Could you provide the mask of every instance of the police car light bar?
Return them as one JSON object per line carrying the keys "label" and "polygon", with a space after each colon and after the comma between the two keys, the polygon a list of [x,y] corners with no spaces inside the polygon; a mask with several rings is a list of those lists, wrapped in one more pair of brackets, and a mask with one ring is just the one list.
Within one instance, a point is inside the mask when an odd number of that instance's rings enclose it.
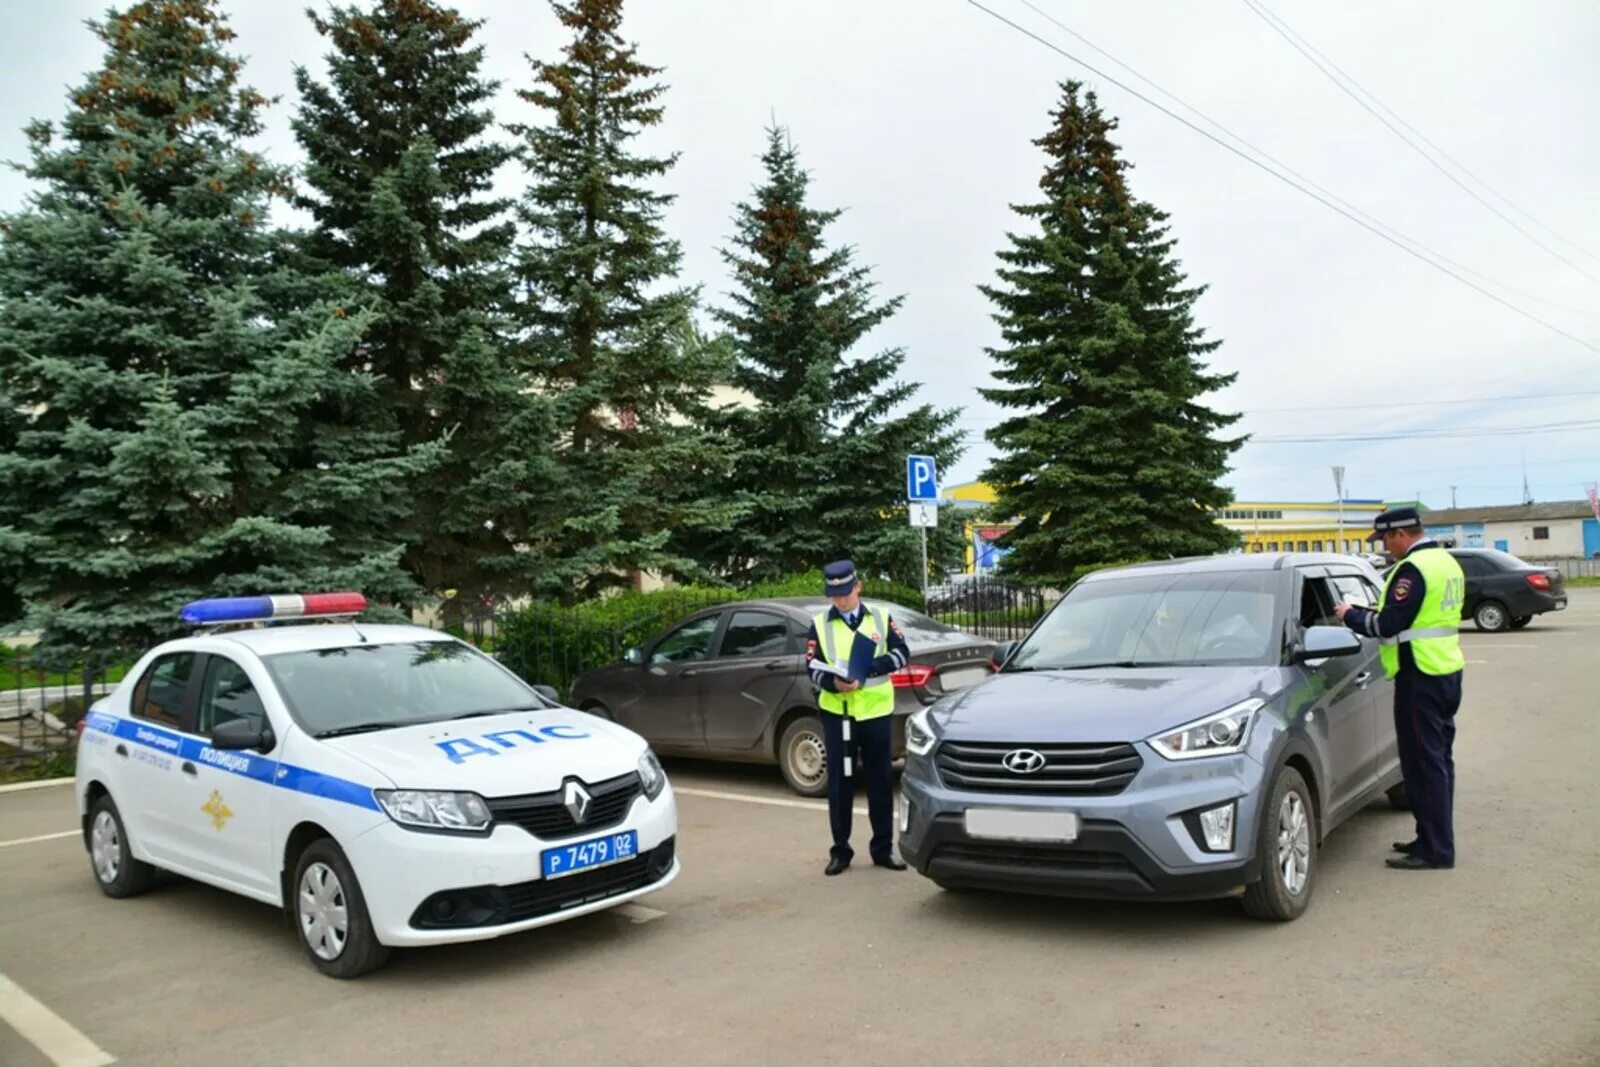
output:
{"label": "police car light bar", "polygon": [[367,610],[366,597],[357,591],[336,593],[220,598],[194,601],[184,606],[181,612],[182,620],[191,625],[210,625],[318,617],[353,616]]}

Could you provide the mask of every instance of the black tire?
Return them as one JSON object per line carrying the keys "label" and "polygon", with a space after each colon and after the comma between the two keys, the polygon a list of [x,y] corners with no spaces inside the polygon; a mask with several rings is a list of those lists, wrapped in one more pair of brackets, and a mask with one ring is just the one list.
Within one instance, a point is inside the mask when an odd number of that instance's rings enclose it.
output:
{"label": "black tire", "polygon": [[[387,959],[390,950],[377,940],[356,875],[338,845],[330,838],[322,838],[308,846],[297,861],[294,878],[290,884],[290,898],[286,903],[296,934],[313,965],[325,975],[336,978],[353,978],[379,968]],[[332,929],[325,937],[316,937],[324,950],[334,952],[330,959],[321,954],[312,939],[321,931],[307,912],[319,903],[308,881],[309,873],[311,885],[321,884],[327,893],[325,900],[336,907],[342,907],[346,923],[342,941]],[[328,882],[329,873],[337,882]]]}
{"label": "black tire", "polygon": [[[1261,866],[1261,877],[1246,888],[1242,901],[1244,912],[1256,918],[1287,921],[1300,917],[1309,905],[1314,888],[1318,864],[1318,844],[1315,812],[1307,785],[1298,771],[1289,766],[1283,766],[1274,778],[1261,814],[1256,849]],[[1290,827],[1304,825],[1302,880],[1298,891],[1291,891],[1284,875],[1284,863],[1280,861],[1280,821]],[[1293,819],[1296,809],[1304,823],[1296,824]]]}
{"label": "black tire", "polygon": [[1411,805],[1403,782],[1389,788],[1386,792],[1387,799],[1393,809],[1399,811],[1411,811]]}
{"label": "black tire", "polygon": [[1504,605],[1495,600],[1487,600],[1478,605],[1474,613],[1474,622],[1478,630],[1484,632],[1502,632],[1510,627],[1511,618]]}
{"label": "black tire", "polygon": [[1510,620],[1510,628],[1514,630],[1519,630],[1524,628],[1530,624],[1534,616],[1529,616],[1515,617]]}
{"label": "black tire", "polygon": [[826,768],[823,730],[819,715],[806,714],[795,718],[784,730],[778,743],[777,756],[780,770],[789,786],[799,795],[807,797],[821,797],[826,795],[828,785]]}
{"label": "black tire", "polygon": [[598,702],[590,702],[581,708],[582,711],[608,721],[615,722],[615,719],[611,712],[602,704]]}
{"label": "black tire", "polygon": [[127,832],[119,811],[109,795],[103,795],[92,806],[89,818],[89,828],[86,845],[91,861],[91,869],[102,892],[108,897],[120,899],[144,893],[153,885],[158,869],[134,857]]}

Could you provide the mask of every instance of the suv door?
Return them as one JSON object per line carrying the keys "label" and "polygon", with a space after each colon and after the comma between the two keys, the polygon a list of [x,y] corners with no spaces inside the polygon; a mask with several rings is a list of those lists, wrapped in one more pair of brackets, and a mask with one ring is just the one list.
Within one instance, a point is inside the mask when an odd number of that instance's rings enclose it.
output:
{"label": "suv door", "polygon": [[700,699],[707,747],[713,751],[745,752],[759,744],[769,723],[782,711],[795,684],[804,678],[803,642],[795,640],[789,619],[773,611],[745,609],[733,611],[721,636],[716,656],[701,672]]}
{"label": "suv door", "polygon": [[117,737],[112,748],[123,773],[119,776],[125,795],[113,796],[124,819],[130,823],[130,833],[156,865],[187,869],[189,853],[183,846],[183,823],[189,792],[179,768],[182,758],[183,737],[180,731],[192,711],[198,653],[186,651],[161,655],[151,662],[132,690],[128,711],[134,728],[130,737]]}
{"label": "suv door", "polygon": [[644,655],[640,699],[613,711],[617,721],[645,737],[660,748],[687,751],[704,750],[704,730],[701,722],[698,675],[710,657],[714,639],[724,616],[721,611],[691,619],[659,638]]}
{"label": "suv door", "polygon": [[[286,723],[272,723],[257,686],[271,690],[264,672],[258,677],[230,657],[210,653],[199,667],[200,685],[180,777],[188,792],[181,829],[184,848],[192,868],[228,885],[271,900],[277,894],[276,870],[270,845],[278,742],[286,733]],[[271,727],[275,740],[273,753],[216,750],[210,746],[210,733],[218,724],[244,718],[255,728]]]}
{"label": "suv door", "polygon": [[[1329,825],[1338,820],[1338,814],[1375,780],[1376,719],[1374,702],[1368,687],[1381,673],[1365,655],[1338,656],[1302,665],[1311,688],[1314,709],[1321,713],[1323,728],[1310,727],[1314,736],[1320,736],[1329,777],[1327,788]],[[1300,583],[1296,606],[1300,637],[1306,628],[1316,625],[1342,626],[1332,611],[1338,595],[1324,567],[1299,570]]]}
{"label": "suv door", "polygon": [[[1376,639],[1358,635],[1363,651],[1351,659],[1360,661],[1372,675],[1368,688],[1374,707],[1373,757],[1375,778],[1384,778],[1398,767],[1399,761],[1393,713],[1394,681],[1385,677],[1379,659],[1379,644]],[[1370,580],[1357,572],[1334,568],[1330,575],[1338,597],[1348,603],[1362,607],[1377,608],[1381,599],[1381,592]]]}

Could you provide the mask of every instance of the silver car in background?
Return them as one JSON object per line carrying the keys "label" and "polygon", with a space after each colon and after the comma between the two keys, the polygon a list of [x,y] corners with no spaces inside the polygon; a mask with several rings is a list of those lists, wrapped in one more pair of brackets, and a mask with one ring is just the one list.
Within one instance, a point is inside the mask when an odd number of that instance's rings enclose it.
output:
{"label": "silver car in background", "polygon": [[1356,637],[1333,617],[1334,603],[1375,604],[1380,586],[1371,566],[1350,557],[1319,554],[1257,554],[1165,562],[1098,572],[1077,583],[1021,643],[996,651],[1005,664],[996,676],[914,715],[907,726],[907,763],[901,786],[901,850],[908,863],[943,887],[1150,900],[1223,896],[1242,889],[1245,910],[1263,918],[1295,919],[1312,899],[1320,844],[1327,833],[1381,794],[1403,805],[1400,768],[1391,711],[1393,684],[1383,679],[1376,640]]}

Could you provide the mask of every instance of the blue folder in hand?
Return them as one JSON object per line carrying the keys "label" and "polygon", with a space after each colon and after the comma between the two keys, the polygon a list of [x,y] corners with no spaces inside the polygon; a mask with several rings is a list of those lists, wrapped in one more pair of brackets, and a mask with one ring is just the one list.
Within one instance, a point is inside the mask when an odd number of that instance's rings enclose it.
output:
{"label": "blue folder in hand", "polygon": [[873,664],[876,658],[876,642],[857,632],[849,657],[848,676],[850,680],[864,684],[871,674]]}

